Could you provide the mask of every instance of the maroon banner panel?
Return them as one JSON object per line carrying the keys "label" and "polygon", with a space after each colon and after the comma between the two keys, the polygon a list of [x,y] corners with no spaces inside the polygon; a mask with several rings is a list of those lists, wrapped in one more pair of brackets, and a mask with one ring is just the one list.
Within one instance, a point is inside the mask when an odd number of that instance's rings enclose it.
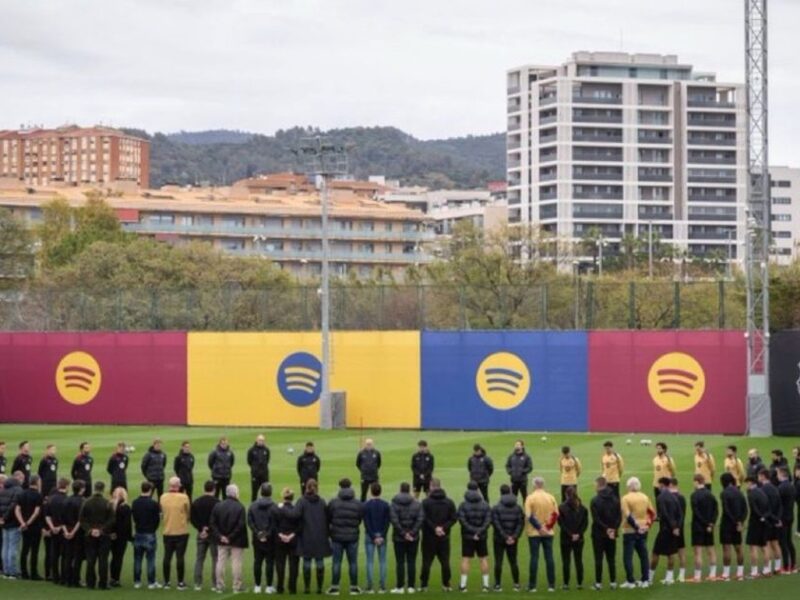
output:
{"label": "maroon banner panel", "polygon": [[743,331],[663,331],[653,332],[631,331],[591,332],[589,338],[589,431],[626,432],[699,433],[740,434],[746,430],[746,347]]}
{"label": "maroon banner panel", "polygon": [[161,333],[0,333],[0,421],[32,423],[137,424],[187,424],[187,337],[185,333]]}

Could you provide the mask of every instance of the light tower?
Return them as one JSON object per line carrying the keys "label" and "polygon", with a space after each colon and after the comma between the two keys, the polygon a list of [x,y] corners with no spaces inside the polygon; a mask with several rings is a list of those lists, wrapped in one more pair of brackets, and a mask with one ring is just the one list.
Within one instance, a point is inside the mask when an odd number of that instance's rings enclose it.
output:
{"label": "light tower", "polygon": [[772,434],[771,406],[769,392],[769,278],[770,214],[770,192],[768,150],[768,37],[767,0],[745,0],[745,63],[747,106],[747,143],[748,161],[747,194],[747,217],[745,235],[745,269],[747,289],[747,376],[748,434],[755,436],[768,436]]}

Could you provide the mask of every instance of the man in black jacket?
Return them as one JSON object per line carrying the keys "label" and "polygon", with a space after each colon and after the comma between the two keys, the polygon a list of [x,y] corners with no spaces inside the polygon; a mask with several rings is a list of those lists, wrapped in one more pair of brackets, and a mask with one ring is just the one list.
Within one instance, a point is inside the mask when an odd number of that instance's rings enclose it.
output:
{"label": "man in black jacket", "polygon": [[338,594],[343,556],[347,555],[351,595],[361,593],[358,584],[358,571],[357,562],[360,525],[363,518],[363,504],[355,498],[355,493],[350,480],[346,478],[339,481],[339,491],[336,498],[332,499],[327,506],[328,519],[332,551],[332,582],[328,594]]}
{"label": "man in black jacket", "polygon": [[737,561],[736,580],[744,580],[744,557],[742,545],[742,534],[748,513],[747,502],[744,495],[738,487],[736,478],[730,473],[723,473],[720,478],[720,482],[723,489],[720,496],[721,502],[722,517],[720,523],[720,541],[723,551],[723,570],[722,581],[730,581],[731,577],[730,571],[731,567],[732,550],[735,550]]}
{"label": "man in black jacket", "polygon": [[57,483],[56,489],[51,493],[44,509],[44,525],[49,534],[51,548],[49,569],[46,565],[46,572],[49,570],[52,583],[63,584],[67,583],[63,577],[64,571],[62,565],[64,554],[64,544],[63,527],[64,509],[70,482],[65,478],[60,478]]}
{"label": "man in black jacket", "polygon": [[47,444],[44,455],[40,460],[37,471],[41,484],[41,493],[44,498],[48,497],[56,487],[58,479],[58,467],[59,463],[56,454],[56,446],[53,444]]}
{"label": "man in black jacket", "polygon": [[794,520],[794,507],[796,500],[796,493],[795,488],[791,480],[787,467],[778,467],[778,490],[781,501],[782,510],[780,519],[782,524],[780,544],[783,560],[783,569],[784,573],[791,573],[797,568],[796,557],[796,551],[792,537],[792,532]]}
{"label": "man in black jacket", "polygon": [[771,574],[770,563],[770,553],[767,538],[767,527],[772,521],[773,517],[770,512],[769,501],[764,491],[759,487],[757,478],[748,475],[746,479],[747,490],[747,497],[749,508],[749,519],[746,540],[750,550],[751,578],[758,578],[760,575],[758,566],[760,553],[763,558],[763,575]]}
{"label": "man in black jacket", "polygon": [[114,525],[115,517],[113,508],[109,501],[104,497],[105,485],[101,480],[94,484],[94,493],[82,506],[79,519],[84,534],[86,565],[86,585],[88,589],[98,588],[102,590],[108,589],[108,558],[110,547],[109,535]]}
{"label": "man in black jacket", "polygon": [[485,449],[479,444],[475,444],[473,448],[473,454],[469,457],[467,465],[470,481],[477,483],[480,491],[487,503],[489,502],[489,496],[488,491],[490,480],[494,470],[493,460],[486,454]]}
{"label": "man in black jacket", "polygon": [[250,468],[252,502],[256,502],[263,484],[269,482],[269,472],[270,450],[266,445],[264,435],[259,434],[254,444],[247,452],[247,463]]}
{"label": "man in black jacket", "polygon": [[30,445],[28,441],[22,441],[19,445],[19,452],[12,465],[11,471],[12,473],[21,472],[24,477],[22,484],[23,489],[27,489],[32,472],[32,457],[30,453]]}
{"label": "man in black jacket", "polygon": [[407,581],[409,590],[413,590],[416,579],[416,558],[418,551],[420,535],[423,519],[422,505],[411,495],[408,483],[402,483],[398,494],[392,499],[390,507],[390,521],[393,527],[393,541],[396,560],[397,584],[392,593],[404,593]]}
{"label": "man in black jacket", "polygon": [[371,438],[367,438],[362,449],[357,455],[356,462],[356,466],[360,473],[361,487],[361,503],[365,502],[367,497],[367,493],[372,483],[379,482],[379,473],[382,461],[381,454],[374,446],[374,442]]}
{"label": "man in black jacket", "polygon": [[789,464],[788,460],[781,449],[773,449],[771,455],[772,461],[769,467],[769,473],[771,482],[777,487],[778,483],[778,470],[782,467],[789,468]]}
{"label": "man in black jacket", "polygon": [[702,581],[703,551],[705,549],[708,555],[709,572],[708,581],[717,581],[717,558],[714,543],[714,531],[719,513],[719,507],[716,498],[706,487],[704,475],[698,474],[693,477],[695,489],[691,496],[690,501],[692,509],[691,534],[692,545],[694,550],[694,576],[691,582],[698,583]]}
{"label": "man in black jacket", "polygon": [[127,490],[127,471],[129,463],[129,457],[127,453],[127,445],[123,442],[118,442],[115,451],[109,458],[106,470],[111,479],[111,483],[110,488],[113,492],[116,488],[121,487]]}
{"label": "man in black jacket", "polygon": [[30,476],[29,486],[20,494],[14,513],[22,535],[22,547],[20,555],[21,573],[22,579],[41,580],[38,570],[38,558],[44,520],[42,515],[43,505],[43,499],[40,491],[41,481],[38,475],[34,474]]}
{"label": "man in black jacket", "polygon": [[450,546],[450,530],[457,521],[457,512],[455,504],[447,496],[438,479],[432,478],[430,484],[430,495],[422,502],[424,518],[423,524],[421,586],[424,591],[428,586],[431,568],[434,558],[438,559],[442,569],[441,581],[445,591],[451,591]]}
{"label": "man in black jacket", "polygon": [[300,454],[297,459],[296,469],[300,480],[300,486],[301,490],[305,490],[305,486],[307,481],[312,479],[319,482],[319,474],[321,467],[321,461],[315,451],[314,443],[310,441],[305,444],[304,452]]}
{"label": "man in black jacket", "polygon": [[73,482],[79,480],[84,482],[84,496],[88,498],[92,492],[92,481],[93,459],[91,455],[91,445],[87,442],[82,442],[79,447],[79,452],[73,462],[71,470],[71,475]]}
{"label": "man in black jacket", "polygon": [[616,589],[616,556],[617,534],[622,521],[621,503],[618,497],[608,485],[605,477],[598,477],[596,481],[596,494],[589,505],[592,518],[592,528],[591,532],[594,558],[595,562],[595,577],[594,590],[601,590],[603,577],[603,559],[605,558],[608,567],[611,589]]}
{"label": "man in black jacket", "polygon": [[762,469],[758,475],[758,480],[762,490],[768,499],[770,518],[767,522],[765,535],[768,548],[768,566],[770,570],[770,574],[778,574],[782,569],[782,558],[780,540],[783,535],[782,529],[783,527],[780,517],[782,513],[782,505],[779,492],[776,486],[771,482],[771,473],[766,469]]}
{"label": "man in black jacket", "polygon": [[419,498],[420,494],[424,491],[426,495],[429,493],[430,483],[434,470],[434,457],[430,451],[427,441],[421,439],[418,443],[418,451],[412,455],[411,463],[413,492],[415,497]]}
{"label": "man in black jacket", "polygon": [[524,502],[527,496],[527,483],[528,477],[533,469],[532,459],[525,449],[523,440],[516,440],[514,449],[507,459],[506,464],[506,471],[510,478],[512,494],[516,495],[519,494]]}
{"label": "man in black jacket", "polygon": [[462,543],[460,581],[459,591],[466,592],[471,559],[476,556],[478,557],[482,579],[482,591],[489,592],[489,584],[488,545],[487,543],[488,531],[491,522],[491,509],[479,491],[477,482],[470,481],[464,496],[464,500],[459,506],[457,514],[461,529]]}
{"label": "man in black jacket", "polygon": [[85,482],[81,480],[75,480],[72,484],[72,495],[66,499],[63,512],[62,527],[65,548],[63,566],[62,577],[66,582],[66,586],[75,588],[80,587],[80,576],[84,550],[83,541],[83,532],[81,528],[80,515],[85,495]]}
{"label": "man in black jacket", "polygon": [[173,469],[176,476],[180,479],[183,490],[191,501],[193,496],[193,471],[195,463],[195,458],[191,451],[191,446],[189,441],[183,441],[179,451],[176,455],[174,460]]}
{"label": "man in black jacket", "polygon": [[246,510],[239,500],[239,488],[234,484],[229,484],[225,491],[225,499],[214,507],[210,521],[210,528],[218,546],[218,559],[216,567],[217,592],[224,593],[225,581],[225,573],[228,561],[230,560],[233,580],[233,587],[234,593],[243,592],[242,571],[242,563],[244,550],[249,546],[248,542],[246,518]]}
{"label": "man in black jacket", "polygon": [[141,471],[146,481],[149,481],[154,487],[156,500],[164,494],[164,482],[167,459],[165,454],[162,450],[162,440],[156,439],[151,446],[143,456],[141,464]]}
{"label": "man in black jacket", "polygon": [[492,509],[494,561],[494,577],[495,583],[494,590],[498,592],[502,591],[502,571],[504,555],[508,558],[512,576],[514,591],[520,591],[520,583],[519,568],[517,559],[519,538],[523,531],[525,518],[523,509],[518,505],[516,495],[512,493],[512,488],[507,484],[502,484],[500,488],[500,501]]}
{"label": "man in black jacket", "polygon": [[656,501],[656,507],[660,528],[654,544],[650,566],[650,577],[652,578],[656,570],[661,556],[667,557],[667,568],[665,584],[670,585],[674,582],[674,558],[678,551],[678,538],[680,537],[682,517],[680,505],[676,494],[668,493],[671,481],[670,477],[662,477],[657,481],[660,492]]}
{"label": "man in black jacket", "polygon": [[273,581],[275,562],[276,530],[278,509],[272,498],[272,486],[268,483],[263,483],[260,490],[261,496],[249,507],[247,515],[248,525],[251,531],[254,550],[254,574],[255,584],[254,593],[261,593],[262,565],[264,568],[264,580],[266,593],[271,594],[275,592]]}
{"label": "man in black jacket", "polygon": [[216,589],[216,566],[218,555],[216,542],[210,532],[210,522],[212,511],[219,501],[215,494],[216,486],[213,481],[207,481],[204,485],[204,494],[198,497],[192,504],[190,514],[190,519],[193,526],[197,531],[196,548],[196,560],[194,570],[194,581],[195,591],[202,591],[203,579],[203,568],[206,556],[210,551],[211,559],[211,575],[212,589]]}
{"label": "man in black jacket", "polygon": [[216,493],[218,497],[224,500],[226,496],[226,490],[232,478],[232,471],[235,461],[235,456],[226,437],[222,437],[219,441],[215,449],[211,451],[208,457],[208,464],[211,474],[211,479],[216,483]]}

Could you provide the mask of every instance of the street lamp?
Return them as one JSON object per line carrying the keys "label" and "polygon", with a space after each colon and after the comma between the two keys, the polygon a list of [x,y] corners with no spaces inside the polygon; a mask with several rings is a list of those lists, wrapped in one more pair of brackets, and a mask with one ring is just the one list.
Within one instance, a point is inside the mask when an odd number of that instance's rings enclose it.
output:
{"label": "street lamp", "polygon": [[602,279],[603,271],[603,248],[606,244],[606,240],[601,235],[596,241],[598,249],[598,276]]}
{"label": "street lamp", "polygon": [[320,407],[320,429],[333,429],[333,413],[331,399],[330,378],[330,259],[328,218],[329,208],[329,184],[332,179],[347,173],[347,159],[346,150],[343,145],[332,143],[320,135],[311,137],[303,138],[299,147],[295,152],[307,173],[319,180],[321,204],[321,233],[322,253],[320,297],[321,303],[321,351],[322,357]]}
{"label": "street lamp", "polygon": [[648,224],[648,268],[649,278],[652,279],[653,277],[653,221],[649,219]]}

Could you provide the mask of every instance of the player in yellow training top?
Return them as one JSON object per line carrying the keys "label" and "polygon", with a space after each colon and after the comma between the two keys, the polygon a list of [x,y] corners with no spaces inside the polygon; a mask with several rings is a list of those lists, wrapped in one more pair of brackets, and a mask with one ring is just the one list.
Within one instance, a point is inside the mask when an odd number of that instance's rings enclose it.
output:
{"label": "player in yellow training top", "polygon": [[568,487],[577,488],[579,478],[581,474],[581,464],[578,458],[573,455],[569,446],[564,446],[561,450],[562,454],[559,463],[559,468],[561,476],[561,496],[562,502],[566,501],[566,495]]}
{"label": "player in yellow training top", "polygon": [[731,474],[734,478],[735,484],[738,487],[742,485],[746,477],[746,472],[742,461],[738,458],[736,445],[730,445],[726,447],[726,454],[724,462],[724,471]]}
{"label": "player in yellow training top", "polygon": [[676,477],[676,467],[673,458],[668,454],[666,442],[658,442],[656,445],[656,454],[652,461],[653,467],[653,481],[654,497],[657,499],[661,491],[659,484],[659,480],[664,477],[672,478]]}
{"label": "player in yellow training top", "polygon": [[602,475],[606,480],[608,486],[617,497],[620,498],[619,489],[620,483],[624,470],[624,462],[620,454],[615,451],[611,441],[607,441],[603,444],[604,448],[604,452],[601,458]]}
{"label": "player in yellow training top", "polygon": [[705,483],[707,489],[711,490],[712,486],[711,483],[714,479],[716,468],[715,461],[712,455],[705,448],[704,442],[702,440],[695,443],[695,455],[694,457],[695,465],[694,475],[703,475]]}

